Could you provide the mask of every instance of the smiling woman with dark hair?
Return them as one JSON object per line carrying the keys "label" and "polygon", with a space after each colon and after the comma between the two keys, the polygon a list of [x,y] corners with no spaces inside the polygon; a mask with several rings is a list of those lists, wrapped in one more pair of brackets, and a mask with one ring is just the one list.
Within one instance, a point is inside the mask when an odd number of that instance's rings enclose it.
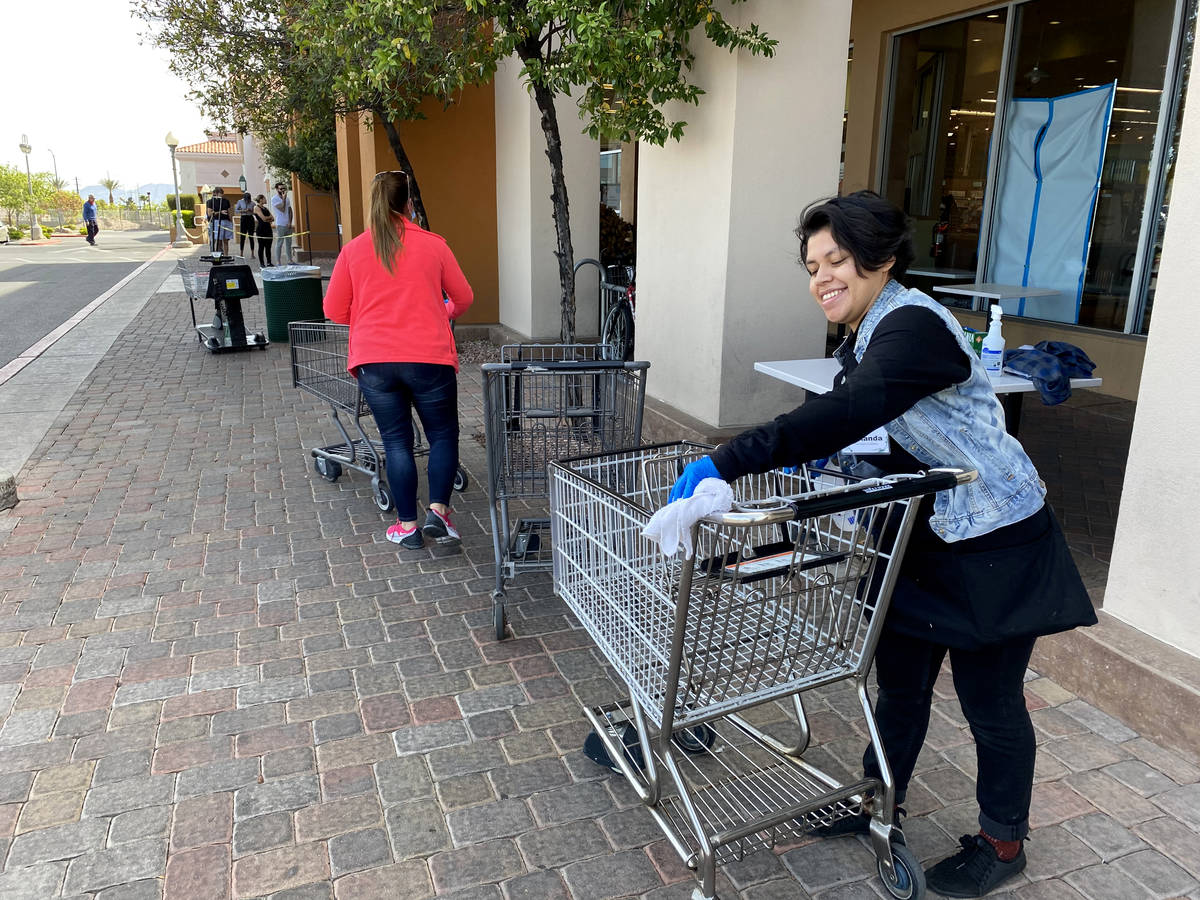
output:
{"label": "smiling woman with dark hair", "polygon": [[[1035,468],[1018,441],[1005,430],[1004,413],[980,361],[966,343],[961,326],[941,304],[899,282],[914,256],[906,215],[872,192],[860,192],[810,205],[797,229],[812,296],[830,322],[848,326],[849,334],[835,355],[842,367],[832,390],[771,422],[738,435],[706,457],[687,466],[670,498],[687,497],[705,476],[729,479],[832,455],[879,428],[886,432],[888,452],[861,459],[842,458],[843,464],[863,474],[910,472],[945,466],[978,470],[978,480],[923,499],[875,655],[878,692],[876,711],[882,746],[895,780],[897,803],[902,803],[928,728],[934,684],[948,654],[957,696],[976,742],[980,832],[960,839],[960,851],[927,871],[928,888],[949,897],[978,897],[1022,871],[1037,745],[1023,695],[1024,675],[1037,637],[1097,621]],[[841,819],[823,835],[866,831],[869,815]],[[863,759],[867,775],[880,778],[878,759],[869,747]]]}

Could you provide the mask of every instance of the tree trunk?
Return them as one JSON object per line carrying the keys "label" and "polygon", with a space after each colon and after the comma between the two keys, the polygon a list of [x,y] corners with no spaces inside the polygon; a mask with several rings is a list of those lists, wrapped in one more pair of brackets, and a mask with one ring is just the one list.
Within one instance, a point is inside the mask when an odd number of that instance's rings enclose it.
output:
{"label": "tree trunk", "polygon": [[[555,254],[558,261],[561,292],[561,321],[560,340],[565,343],[574,343],[576,331],[573,248],[571,239],[568,198],[564,172],[561,140],[552,91],[534,82],[532,88],[535,102],[541,114],[541,125],[545,136],[551,172],[552,190],[551,198],[557,243]],[[537,39],[530,38],[517,47],[517,54],[526,64],[539,58]]]}
{"label": "tree trunk", "polygon": [[382,122],[389,141],[389,145],[397,159],[401,169],[408,173],[410,194],[419,227],[429,230],[429,225],[418,182],[411,163],[406,153],[398,130],[392,121],[380,110],[374,110],[376,118]]}

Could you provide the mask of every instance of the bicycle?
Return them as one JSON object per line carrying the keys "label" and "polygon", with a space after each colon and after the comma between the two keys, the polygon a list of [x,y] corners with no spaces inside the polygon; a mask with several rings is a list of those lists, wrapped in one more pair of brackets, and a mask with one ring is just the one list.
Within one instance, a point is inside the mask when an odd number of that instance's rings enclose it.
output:
{"label": "bicycle", "polygon": [[611,306],[605,319],[601,332],[601,342],[611,347],[615,359],[627,361],[633,360],[635,321],[635,305],[636,301],[635,284],[631,277],[628,283]]}
{"label": "bicycle", "polygon": [[633,360],[635,307],[634,266],[618,265],[602,266],[599,260],[588,258],[577,261],[574,270],[575,278],[581,268],[587,265],[595,266],[600,272],[600,290],[599,327],[600,343],[611,348],[610,359],[629,361]]}

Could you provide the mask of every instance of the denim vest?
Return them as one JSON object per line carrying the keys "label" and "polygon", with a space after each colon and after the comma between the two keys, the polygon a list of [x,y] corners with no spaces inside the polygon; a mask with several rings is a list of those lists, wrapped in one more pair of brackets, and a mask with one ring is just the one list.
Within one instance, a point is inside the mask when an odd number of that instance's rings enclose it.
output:
{"label": "denim vest", "polygon": [[[1045,490],[1034,467],[1019,442],[1005,431],[1003,410],[980,360],[965,341],[962,327],[945,308],[922,293],[890,280],[867,312],[858,329],[853,351],[855,359],[860,361],[880,320],[888,313],[903,306],[919,306],[934,312],[945,323],[970,361],[971,372],[967,380],[924,398],[884,427],[888,435],[916,459],[931,467],[957,467],[978,470],[978,480],[935,495],[930,526],[946,543],[976,537],[1027,518],[1043,506]],[[843,365],[849,349],[845,342],[834,355]]]}

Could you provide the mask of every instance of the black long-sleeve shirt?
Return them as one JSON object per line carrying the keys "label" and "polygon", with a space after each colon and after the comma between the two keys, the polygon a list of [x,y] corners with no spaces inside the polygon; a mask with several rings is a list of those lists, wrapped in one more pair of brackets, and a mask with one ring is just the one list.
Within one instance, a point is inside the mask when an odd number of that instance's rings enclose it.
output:
{"label": "black long-sleeve shirt", "polygon": [[[833,390],[810,398],[805,404],[767,423],[743,432],[714,451],[711,459],[725,480],[829,456],[904,413],[919,400],[969,378],[970,361],[945,324],[933,311],[912,305],[887,313],[878,323],[861,360],[855,365],[853,357],[835,379]],[[921,465],[891,441],[891,455],[871,460],[888,471],[913,470]],[[850,333],[847,345],[852,347],[856,334]]]}
{"label": "black long-sleeve shirt", "polygon": [[[912,531],[888,612],[888,629],[946,646],[972,649],[1025,635],[1045,634],[1096,621],[1091,605],[1051,511],[1045,506],[1032,516],[982,535],[947,544],[928,526],[935,494],[923,497],[916,526]],[[792,465],[830,455],[899,416],[921,399],[969,378],[971,362],[943,321],[929,309],[912,306],[891,311],[880,320],[859,363],[849,360],[828,393],[810,398],[802,407],[741,434],[714,451],[712,458],[720,474],[727,479],[784,465]],[[889,455],[870,457],[872,464],[887,472],[916,471],[925,467],[891,440]]]}

